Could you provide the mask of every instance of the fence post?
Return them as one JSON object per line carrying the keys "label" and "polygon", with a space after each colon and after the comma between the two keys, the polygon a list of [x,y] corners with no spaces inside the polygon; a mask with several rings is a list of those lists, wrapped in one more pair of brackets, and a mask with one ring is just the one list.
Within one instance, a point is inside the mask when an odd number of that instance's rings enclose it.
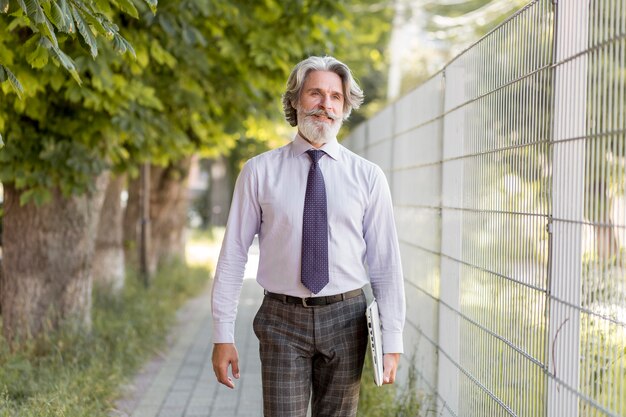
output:
{"label": "fence post", "polygon": [[588,0],[555,2],[554,61],[554,92],[552,148],[553,155],[552,168],[552,212],[549,293],[547,355],[548,370],[547,417],[578,416],[578,398],[571,390],[577,390],[579,385],[580,317],[580,300],[582,265],[582,232],[584,192],[585,141],[586,129],[586,98],[587,66],[586,55],[571,58],[587,48],[588,34]]}
{"label": "fence post", "polygon": [[442,146],[441,225],[442,223],[440,286],[438,345],[441,353],[438,358],[437,379],[437,391],[441,399],[445,399],[447,408],[457,415],[460,415],[459,404],[459,382],[460,344],[460,324],[457,312],[460,308],[460,264],[457,260],[462,258],[462,211],[458,209],[463,206],[463,158],[457,158],[464,152],[464,109],[458,109],[446,114],[455,105],[464,101],[465,93],[464,68],[457,63],[446,68],[443,75],[443,111]]}

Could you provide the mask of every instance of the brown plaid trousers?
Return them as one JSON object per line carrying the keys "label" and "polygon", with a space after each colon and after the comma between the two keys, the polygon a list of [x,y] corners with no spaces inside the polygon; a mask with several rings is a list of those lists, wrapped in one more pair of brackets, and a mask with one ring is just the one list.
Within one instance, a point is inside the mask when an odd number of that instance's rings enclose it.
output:
{"label": "brown plaid trousers", "polygon": [[355,417],[357,410],[360,382],[367,342],[367,326],[365,316],[366,304],[365,295],[361,295],[353,298],[324,306],[305,307],[300,304],[290,304],[266,296],[254,319],[253,327],[260,343],[260,354],[262,365],[264,417],[305,417],[311,397],[312,417]]}

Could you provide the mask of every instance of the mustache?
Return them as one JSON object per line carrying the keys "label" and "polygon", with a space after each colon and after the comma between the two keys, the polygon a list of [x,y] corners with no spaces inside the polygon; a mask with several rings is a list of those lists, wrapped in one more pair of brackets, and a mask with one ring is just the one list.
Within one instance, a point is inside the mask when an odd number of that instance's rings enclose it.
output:
{"label": "mustache", "polygon": [[305,117],[314,116],[318,116],[320,115],[325,116],[331,119],[332,120],[336,120],[340,119],[340,117],[333,113],[325,111],[326,110],[320,109],[313,109],[315,110],[311,110],[304,113]]}

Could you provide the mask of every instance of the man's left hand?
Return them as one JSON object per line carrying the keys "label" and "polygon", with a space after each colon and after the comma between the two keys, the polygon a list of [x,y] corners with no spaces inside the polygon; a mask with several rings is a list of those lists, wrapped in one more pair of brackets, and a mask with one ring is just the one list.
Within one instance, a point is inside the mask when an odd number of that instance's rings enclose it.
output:
{"label": "man's left hand", "polygon": [[400,357],[400,353],[386,353],[383,357],[383,384],[393,384],[395,380],[397,369],[399,363]]}

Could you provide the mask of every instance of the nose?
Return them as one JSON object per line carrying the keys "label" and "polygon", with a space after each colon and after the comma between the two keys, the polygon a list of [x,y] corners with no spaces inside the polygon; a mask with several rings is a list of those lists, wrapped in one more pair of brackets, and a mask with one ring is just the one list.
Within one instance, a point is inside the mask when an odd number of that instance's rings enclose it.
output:
{"label": "nose", "polygon": [[330,110],[331,108],[332,110],[332,103],[330,95],[323,95],[321,102],[321,104],[322,108]]}

